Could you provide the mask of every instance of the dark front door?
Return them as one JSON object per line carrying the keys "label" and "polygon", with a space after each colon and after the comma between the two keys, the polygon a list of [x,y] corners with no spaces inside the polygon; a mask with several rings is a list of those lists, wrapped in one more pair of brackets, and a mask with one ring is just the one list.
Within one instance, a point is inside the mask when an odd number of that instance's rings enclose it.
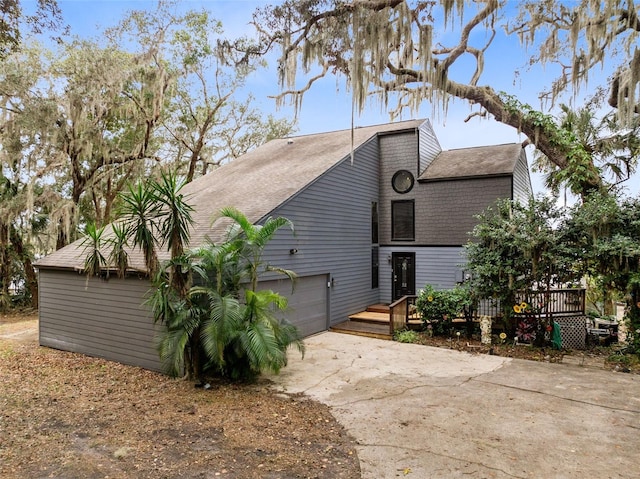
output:
{"label": "dark front door", "polygon": [[392,253],[393,277],[393,301],[394,301],[406,295],[415,295],[415,253]]}

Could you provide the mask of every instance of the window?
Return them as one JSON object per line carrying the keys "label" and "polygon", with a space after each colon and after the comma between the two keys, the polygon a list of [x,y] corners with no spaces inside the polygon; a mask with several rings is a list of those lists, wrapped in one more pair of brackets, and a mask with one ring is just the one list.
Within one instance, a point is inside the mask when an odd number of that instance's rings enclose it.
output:
{"label": "window", "polygon": [[398,193],[403,194],[408,193],[413,188],[414,184],[414,178],[410,171],[404,170],[399,170],[393,175],[392,182],[392,186],[394,190]]}
{"label": "window", "polygon": [[379,247],[375,246],[371,250],[372,255],[371,256],[371,289],[375,289],[379,287]]}
{"label": "window", "polygon": [[415,239],[414,210],[414,203],[413,199],[408,201],[392,201],[392,240],[407,241],[411,241]]}
{"label": "window", "polygon": [[371,244],[378,244],[379,240],[378,239],[378,202],[372,202],[371,205]]}

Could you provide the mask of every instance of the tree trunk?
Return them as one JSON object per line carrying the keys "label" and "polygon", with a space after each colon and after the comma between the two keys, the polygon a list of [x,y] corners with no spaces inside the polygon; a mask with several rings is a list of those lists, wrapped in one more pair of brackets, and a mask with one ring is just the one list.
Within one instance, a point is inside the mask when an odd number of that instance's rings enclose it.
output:
{"label": "tree trunk", "polygon": [[17,255],[23,266],[25,277],[26,287],[28,288],[31,300],[31,307],[34,309],[38,309],[38,280],[32,262],[32,260],[27,251],[25,250],[22,238],[14,228],[12,231],[12,242]]}
{"label": "tree trunk", "polygon": [[0,310],[10,307],[9,285],[11,281],[10,266],[9,241],[8,226],[0,223]]}

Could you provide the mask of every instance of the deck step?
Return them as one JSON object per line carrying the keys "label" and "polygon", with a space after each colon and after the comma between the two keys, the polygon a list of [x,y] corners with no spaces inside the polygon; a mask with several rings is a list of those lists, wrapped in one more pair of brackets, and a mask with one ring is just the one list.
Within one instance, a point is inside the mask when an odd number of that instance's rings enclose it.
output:
{"label": "deck step", "polygon": [[[389,320],[389,313],[379,313],[367,311],[363,311],[349,316],[349,320],[355,322],[359,322],[384,325],[388,328]],[[418,327],[422,325],[421,319],[416,317],[410,318],[408,323],[410,327]]]}
{"label": "deck step", "polygon": [[378,324],[370,322],[356,321],[347,320],[341,323],[331,326],[330,330],[335,332],[355,335],[387,340],[393,339],[389,333],[388,319],[386,324]]}
{"label": "deck step", "polygon": [[349,319],[352,321],[366,322],[377,323],[389,323],[389,313],[367,311],[363,311],[349,316]]}
{"label": "deck step", "polygon": [[366,311],[371,312],[380,313],[384,313],[389,314],[389,310],[390,310],[389,306],[385,304],[375,304],[367,307]]}

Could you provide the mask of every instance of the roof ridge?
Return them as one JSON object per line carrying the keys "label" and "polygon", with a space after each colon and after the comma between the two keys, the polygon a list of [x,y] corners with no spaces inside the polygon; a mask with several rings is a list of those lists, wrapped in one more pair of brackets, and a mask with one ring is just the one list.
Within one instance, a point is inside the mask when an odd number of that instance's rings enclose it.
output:
{"label": "roof ridge", "polygon": [[[353,127],[353,130],[370,129],[377,129],[383,127],[388,127],[392,125],[400,125],[404,123],[420,122],[421,123],[427,120],[426,118],[414,118],[416,119],[403,120],[399,121],[375,124],[371,125],[357,126]],[[307,133],[298,135],[275,138],[277,140],[284,140],[300,138],[306,138],[304,137],[323,135],[351,131],[352,127],[329,131],[323,131],[312,133]]]}
{"label": "roof ridge", "polygon": [[442,150],[442,152],[456,151],[468,149],[485,148],[492,148],[504,146],[521,146],[521,143],[517,142],[513,142],[509,143],[494,144],[480,145],[472,146]]}

